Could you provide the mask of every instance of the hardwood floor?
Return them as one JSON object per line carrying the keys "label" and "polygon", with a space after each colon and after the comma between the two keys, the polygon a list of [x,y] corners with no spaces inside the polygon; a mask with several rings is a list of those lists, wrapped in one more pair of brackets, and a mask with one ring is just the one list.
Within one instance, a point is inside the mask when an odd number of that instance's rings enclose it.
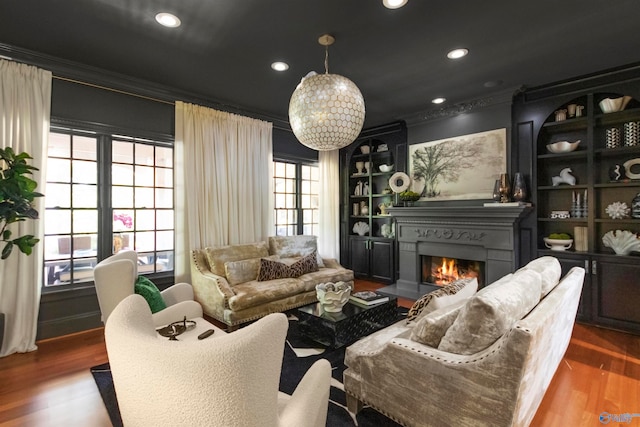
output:
{"label": "hardwood floor", "polygon": [[[111,427],[108,416],[89,370],[93,366],[107,361],[102,328],[77,334],[39,342],[37,351],[0,358],[0,426],[59,427]],[[604,412],[612,414],[640,414],[640,336],[576,324],[571,342],[564,359],[557,371],[531,425],[536,427],[573,426],[600,426],[599,415]],[[379,288],[380,284],[358,280],[356,290]],[[612,422],[608,425],[640,425],[640,416],[628,422]],[[399,305],[410,308],[412,301],[400,298]]]}

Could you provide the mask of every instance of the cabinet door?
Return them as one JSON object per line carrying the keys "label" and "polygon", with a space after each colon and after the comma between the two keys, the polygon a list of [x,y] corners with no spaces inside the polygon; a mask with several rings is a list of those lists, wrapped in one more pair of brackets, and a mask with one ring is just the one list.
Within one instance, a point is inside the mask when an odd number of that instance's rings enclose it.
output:
{"label": "cabinet door", "polygon": [[596,289],[595,301],[593,317],[596,323],[613,328],[636,332],[640,332],[640,288],[639,284],[640,266],[636,263],[625,263],[623,256],[619,262],[613,257],[609,258],[601,258],[597,260],[595,281]]}
{"label": "cabinet door", "polygon": [[383,281],[389,283],[394,282],[393,265],[394,267],[394,241],[390,240],[386,241],[370,240],[371,262],[371,275],[374,280]]}
{"label": "cabinet door", "polygon": [[351,270],[353,270],[355,276],[361,278],[365,278],[369,277],[369,267],[370,263],[368,245],[369,247],[369,240],[365,238],[351,237],[350,242],[350,261]]}

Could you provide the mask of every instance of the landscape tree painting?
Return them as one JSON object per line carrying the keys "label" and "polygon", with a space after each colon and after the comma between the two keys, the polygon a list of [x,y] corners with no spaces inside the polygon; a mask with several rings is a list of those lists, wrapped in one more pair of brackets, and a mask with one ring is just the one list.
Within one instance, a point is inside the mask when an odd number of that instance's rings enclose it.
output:
{"label": "landscape tree painting", "polygon": [[412,179],[411,189],[420,194],[422,201],[480,199],[491,199],[495,180],[499,178],[500,173],[506,173],[506,128],[411,145],[409,149],[410,161],[410,175]]}

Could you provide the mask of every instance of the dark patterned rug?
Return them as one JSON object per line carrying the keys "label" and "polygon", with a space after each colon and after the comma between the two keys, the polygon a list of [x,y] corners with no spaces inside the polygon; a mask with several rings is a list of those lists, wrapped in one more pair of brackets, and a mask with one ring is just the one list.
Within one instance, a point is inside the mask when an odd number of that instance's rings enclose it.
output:
{"label": "dark patterned rug", "polygon": [[[355,417],[348,412],[346,406],[346,398],[342,383],[343,373],[345,369],[344,360],[345,348],[333,349],[325,349],[320,345],[306,338],[299,333],[295,316],[290,316],[289,329],[285,347],[280,385],[280,390],[288,394],[292,393],[310,366],[318,359],[325,358],[332,364],[332,378],[329,407],[327,421],[327,426],[334,427],[348,426],[367,427],[395,427],[399,425],[371,408],[366,407]],[[101,395],[112,423],[114,427],[122,427],[122,421],[120,416],[111,374],[108,363],[91,368],[91,372]],[[399,320],[406,315],[407,309],[399,308]]]}

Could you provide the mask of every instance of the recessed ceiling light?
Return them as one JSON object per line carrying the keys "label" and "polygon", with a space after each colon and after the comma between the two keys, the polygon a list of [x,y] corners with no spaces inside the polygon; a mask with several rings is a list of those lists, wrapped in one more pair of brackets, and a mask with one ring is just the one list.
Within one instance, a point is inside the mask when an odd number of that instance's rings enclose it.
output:
{"label": "recessed ceiling light", "polygon": [[271,68],[276,71],[285,71],[289,69],[289,65],[287,63],[280,61],[276,61],[271,64]]}
{"label": "recessed ceiling light", "polygon": [[181,25],[181,22],[179,18],[172,14],[164,12],[157,14],[155,18],[157,22],[166,27],[175,28]]}
{"label": "recessed ceiling light", "polygon": [[458,48],[448,52],[447,57],[451,59],[458,59],[463,57],[467,55],[469,51],[467,50],[469,49],[462,48]]}
{"label": "recessed ceiling light", "polygon": [[383,5],[387,8],[392,9],[396,9],[401,7],[405,5],[409,1],[407,0],[383,0]]}
{"label": "recessed ceiling light", "polygon": [[488,81],[484,83],[484,87],[489,88],[491,88],[499,86],[503,84],[503,81],[501,80],[495,80],[491,81]]}
{"label": "recessed ceiling light", "polygon": [[432,103],[436,104],[440,104],[444,103],[446,99],[441,97],[440,98],[436,98],[431,101]]}

